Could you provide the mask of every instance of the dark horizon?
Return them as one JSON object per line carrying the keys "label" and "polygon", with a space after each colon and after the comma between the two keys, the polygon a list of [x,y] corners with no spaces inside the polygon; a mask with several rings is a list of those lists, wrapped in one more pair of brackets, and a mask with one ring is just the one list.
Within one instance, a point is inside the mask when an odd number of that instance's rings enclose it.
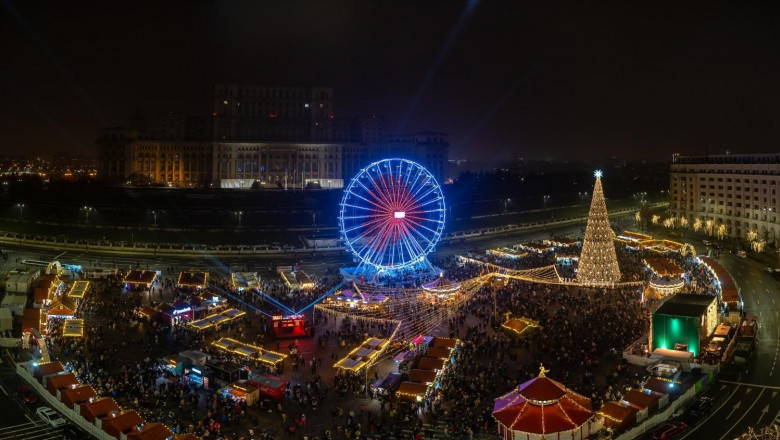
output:
{"label": "dark horizon", "polygon": [[137,109],[152,123],[162,113],[210,114],[213,83],[228,82],[263,85],[319,85],[335,87],[336,118],[374,114],[384,116],[386,135],[426,130],[448,133],[451,158],[579,160],[613,156],[630,160],[668,161],[674,151],[686,155],[773,152],[780,138],[778,34],[776,5],[729,5],[704,9],[685,6],[640,10],[624,5],[596,10],[590,5],[558,6],[461,2],[404,3],[343,1],[332,4],[293,2],[272,5],[251,3],[181,5],[95,4],[90,6],[4,2],[1,34],[6,56],[0,75],[5,104],[0,111],[0,150],[2,154],[71,152],[93,156],[99,127],[126,126]]}

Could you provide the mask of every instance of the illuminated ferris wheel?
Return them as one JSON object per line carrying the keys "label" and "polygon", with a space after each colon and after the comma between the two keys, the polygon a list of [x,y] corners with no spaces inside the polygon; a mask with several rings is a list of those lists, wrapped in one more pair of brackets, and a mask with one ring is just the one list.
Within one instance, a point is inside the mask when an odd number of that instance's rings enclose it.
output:
{"label": "illuminated ferris wheel", "polygon": [[385,159],[371,164],[359,172],[350,182],[345,191],[340,207],[339,223],[345,246],[355,255],[362,265],[374,267],[379,271],[404,268],[427,261],[426,257],[439,241],[445,224],[445,203],[441,188],[431,173],[417,163],[406,159]]}

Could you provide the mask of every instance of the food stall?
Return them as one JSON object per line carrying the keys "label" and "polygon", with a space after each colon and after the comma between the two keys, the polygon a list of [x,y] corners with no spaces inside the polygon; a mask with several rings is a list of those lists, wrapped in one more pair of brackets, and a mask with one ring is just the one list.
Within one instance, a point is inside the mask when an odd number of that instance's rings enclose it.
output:
{"label": "food stall", "polygon": [[272,316],[271,321],[273,333],[276,338],[296,338],[306,336],[308,335],[306,325],[305,316],[301,314],[295,315],[276,315]]}
{"label": "food stall", "polygon": [[201,289],[207,286],[209,276],[208,272],[194,270],[189,271],[180,273],[177,281],[177,285],[181,287],[187,287]]}
{"label": "food stall", "polygon": [[159,364],[166,370],[172,374],[179,376],[183,375],[184,365],[184,359],[179,355],[168,355],[161,358]]}
{"label": "food stall", "polygon": [[265,374],[264,375],[256,376],[244,383],[257,388],[261,397],[267,397],[277,401],[282,398],[286,390],[289,380],[282,377]]}
{"label": "food stall", "polygon": [[247,405],[251,406],[259,399],[259,389],[245,381],[243,382],[236,382],[231,384],[226,388],[228,393],[237,400],[245,400]]}
{"label": "food stall", "polygon": [[66,319],[63,324],[62,337],[83,337],[84,333],[84,323],[83,319]]}
{"label": "food stall", "polygon": [[191,322],[194,318],[194,312],[192,306],[186,302],[177,300],[173,304],[163,303],[158,306],[157,309],[161,314],[163,322],[167,324],[177,324],[180,322]]}
{"label": "food stall", "polygon": [[158,271],[140,270],[130,270],[125,276],[123,280],[127,289],[134,289],[143,288],[147,289],[151,287],[155,281],[155,280],[158,275]]}
{"label": "food stall", "polygon": [[232,272],[231,275],[231,283],[234,289],[240,291],[251,289],[260,289],[260,279],[257,274],[257,272]]}

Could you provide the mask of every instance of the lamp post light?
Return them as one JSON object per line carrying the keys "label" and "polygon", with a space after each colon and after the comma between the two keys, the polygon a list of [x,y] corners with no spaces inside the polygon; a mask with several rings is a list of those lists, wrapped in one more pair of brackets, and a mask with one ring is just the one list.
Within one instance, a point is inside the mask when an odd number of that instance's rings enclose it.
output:
{"label": "lamp post light", "polygon": [[550,198],[550,196],[548,195],[544,195],[543,198],[544,209],[548,208],[547,207],[547,204]]}
{"label": "lamp post light", "polygon": [[504,214],[507,214],[508,210],[507,209],[508,203],[511,202],[511,199],[507,198],[503,200],[504,206]]}
{"label": "lamp post light", "polygon": [[153,217],[153,226],[157,226],[157,220],[158,212],[154,210],[152,210],[151,213]]}
{"label": "lamp post light", "polygon": [[85,213],[86,223],[89,223],[89,216],[90,212],[94,211],[94,208],[87,206],[85,206],[82,208]]}
{"label": "lamp post light", "polygon": [[243,211],[236,211],[235,213],[238,217],[238,226],[239,228],[242,227],[242,221]]}
{"label": "lamp post light", "polygon": [[26,205],[22,203],[18,203],[17,202],[16,207],[19,208],[19,219],[22,220],[23,218],[23,213],[25,206]]}

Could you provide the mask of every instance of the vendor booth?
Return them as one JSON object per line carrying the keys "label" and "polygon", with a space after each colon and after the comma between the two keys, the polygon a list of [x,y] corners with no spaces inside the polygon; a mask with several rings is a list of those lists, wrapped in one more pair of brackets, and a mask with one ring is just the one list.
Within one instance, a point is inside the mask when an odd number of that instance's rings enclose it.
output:
{"label": "vendor booth", "polygon": [[83,319],[66,319],[63,324],[62,335],[64,337],[74,337],[79,338],[83,337],[84,333],[84,323]]}
{"label": "vendor booth", "polygon": [[307,336],[305,316],[301,314],[296,315],[275,315],[271,317],[272,330],[276,338],[295,338]]}
{"label": "vendor booth", "polygon": [[361,344],[351,351],[334,365],[335,368],[353,371],[359,371],[368,365],[370,365],[389,344],[391,340],[387,339],[369,338]]}
{"label": "vendor booth", "polygon": [[245,400],[247,405],[252,406],[259,399],[259,392],[258,388],[244,381],[245,382],[239,382],[233,383],[226,387],[226,392],[232,396],[235,400]]}
{"label": "vendor booth", "polygon": [[261,397],[266,397],[274,400],[278,400],[282,398],[286,390],[289,379],[277,376],[265,374],[265,375],[256,376],[251,380],[244,382],[247,384],[257,388]]}
{"label": "vendor booth", "polygon": [[159,363],[165,370],[174,375],[179,376],[183,375],[184,367],[184,359],[179,355],[168,355],[161,358]]}
{"label": "vendor booth", "polygon": [[192,306],[186,302],[177,300],[172,304],[163,303],[158,306],[157,309],[161,314],[163,322],[167,324],[177,324],[181,322],[191,322],[194,318],[194,312]]}
{"label": "vendor booth", "polygon": [[181,272],[178,278],[177,285],[181,287],[185,287],[196,288],[201,289],[207,286],[209,274],[208,272],[198,271],[193,270],[186,272]]}
{"label": "vendor booth", "polygon": [[76,281],[72,284],[68,294],[68,296],[76,301],[77,304],[82,300],[88,291],[90,285],[90,281]]}
{"label": "vendor booth", "polygon": [[235,290],[241,291],[249,289],[260,289],[260,279],[257,274],[257,272],[233,272],[231,275],[231,281],[232,285]]}
{"label": "vendor booth", "polygon": [[314,282],[305,272],[301,270],[291,271],[290,272],[284,271],[280,272],[280,276],[287,286],[293,288],[304,288],[302,289],[310,288],[314,286]]}
{"label": "vendor booth", "polygon": [[131,289],[140,288],[148,288],[152,286],[158,274],[156,271],[140,270],[130,270],[126,275],[123,280],[127,288]]}
{"label": "vendor booth", "polygon": [[604,416],[604,425],[616,431],[621,431],[637,423],[637,410],[628,404],[621,404],[620,402],[610,401],[606,401],[602,406],[598,412],[598,414]]}

